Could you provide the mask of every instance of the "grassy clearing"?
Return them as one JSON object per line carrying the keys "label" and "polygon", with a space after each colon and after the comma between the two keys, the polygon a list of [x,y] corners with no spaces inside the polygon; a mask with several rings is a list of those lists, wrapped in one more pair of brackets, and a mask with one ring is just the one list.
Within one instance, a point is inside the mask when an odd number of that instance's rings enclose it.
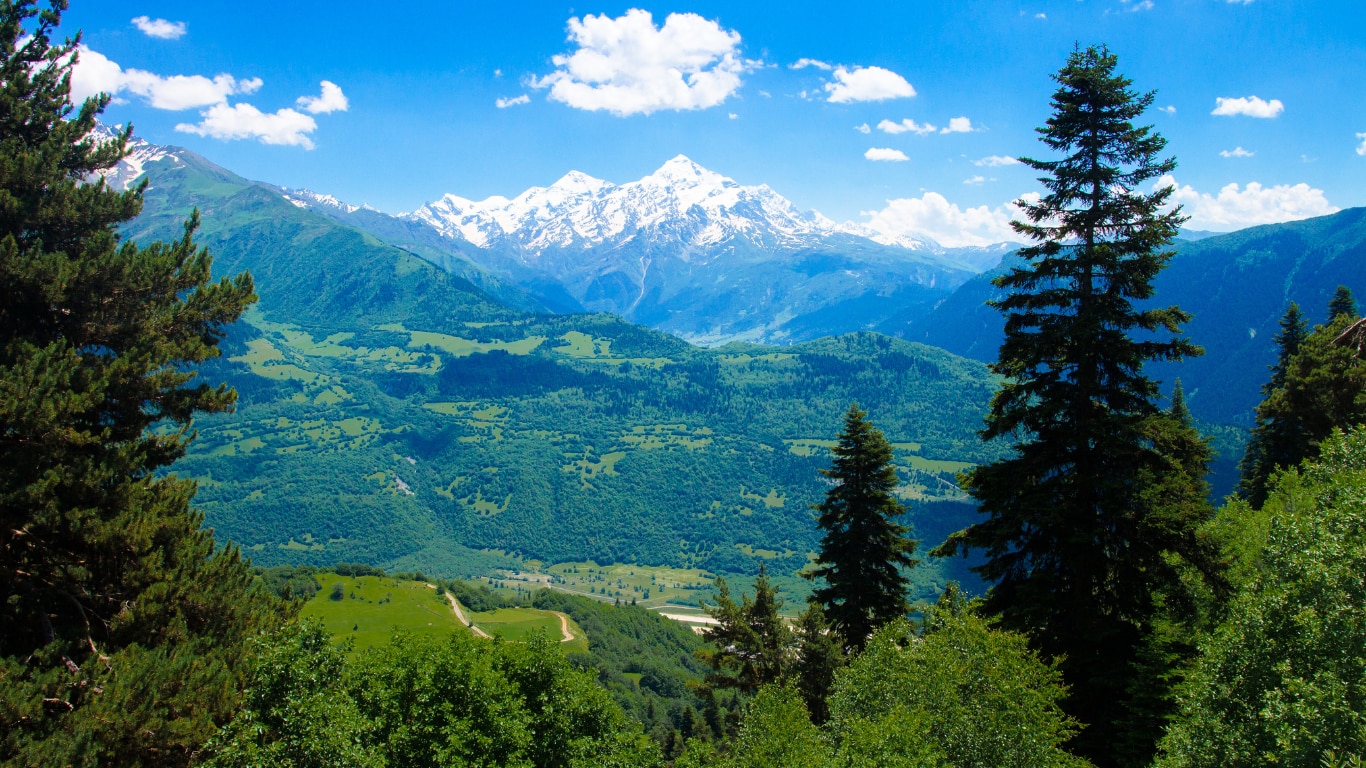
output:
{"label": "grassy clearing", "polygon": [[733,355],[719,355],[718,360],[721,364],[737,365],[745,365],[755,361],[774,362],[795,358],[796,354],[780,353],[771,353],[762,355],[737,354]]}
{"label": "grassy clearing", "polygon": [[714,575],[703,570],[621,564],[601,566],[591,562],[570,562],[537,569],[505,574],[490,581],[496,586],[537,588],[547,586],[608,601],[636,602],[650,608],[672,603],[696,607],[699,598],[710,596],[714,583]]}
{"label": "grassy clearing", "polygon": [[596,460],[589,456],[562,467],[562,471],[578,473],[582,483],[586,487],[600,475],[618,475],[615,465],[628,454],[622,451],[604,453]]}
{"label": "grassy clearing", "polygon": [[611,357],[610,347],[612,340],[596,338],[578,331],[570,331],[560,337],[566,344],[555,347],[550,351],[576,358],[600,358]]}
{"label": "grassy clearing", "polygon": [[415,352],[392,346],[379,348],[353,347],[342,344],[356,335],[349,332],[334,333],[319,341],[314,339],[312,335],[291,324],[274,323],[266,320],[257,313],[249,313],[246,319],[249,323],[299,355],[306,357],[346,360],[368,367],[376,366],[392,372],[434,374],[440,370],[441,363],[438,357],[429,353]]}
{"label": "grassy clearing", "polygon": [[[348,577],[319,572],[316,577],[323,588],[302,608],[301,617],[319,619],[332,636],[339,640],[353,639],[356,649],[387,644],[396,628],[406,630],[419,635],[446,637],[453,631],[468,631],[456,618],[447,601],[424,583],[372,576]],[[335,584],[342,585],[343,598],[339,600],[331,600]]]}
{"label": "grassy clearing", "polygon": [[740,497],[746,500],[762,503],[767,508],[781,508],[785,506],[786,497],[779,494],[776,488],[770,489],[766,495],[761,495],[749,491],[742,485],[739,493]]}
{"label": "grassy clearing", "polygon": [[502,341],[482,342],[438,333],[418,331],[408,331],[410,336],[409,347],[414,348],[432,347],[443,351],[457,358],[479,353],[485,353],[495,350],[502,350],[515,355],[528,355],[547,340],[544,336],[534,336],[515,341]]}

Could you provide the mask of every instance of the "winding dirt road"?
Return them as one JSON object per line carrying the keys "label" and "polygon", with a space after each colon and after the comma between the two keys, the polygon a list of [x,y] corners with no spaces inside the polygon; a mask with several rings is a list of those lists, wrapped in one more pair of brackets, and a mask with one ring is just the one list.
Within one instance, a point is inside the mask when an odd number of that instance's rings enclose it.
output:
{"label": "winding dirt road", "polygon": [[560,620],[562,634],[562,638],[561,642],[570,642],[575,639],[568,627],[568,618],[565,614],[558,612],[553,612]]}
{"label": "winding dirt road", "polygon": [[450,604],[458,620],[462,624],[468,627],[476,636],[491,639],[491,636],[483,630],[473,625],[467,618],[463,612],[459,603],[451,593],[447,592],[445,596]]}

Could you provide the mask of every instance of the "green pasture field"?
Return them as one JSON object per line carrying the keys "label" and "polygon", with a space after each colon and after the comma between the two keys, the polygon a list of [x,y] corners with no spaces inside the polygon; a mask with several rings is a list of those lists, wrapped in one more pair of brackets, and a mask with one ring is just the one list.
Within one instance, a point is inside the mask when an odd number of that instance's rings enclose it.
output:
{"label": "green pasture field", "polygon": [[[395,629],[402,629],[417,634],[446,638],[452,631],[469,631],[457,619],[445,597],[437,594],[436,590],[425,583],[373,576],[349,577],[328,573],[319,573],[315,575],[322,588],[301,610],[301,617],[319,619],[331,635],[338,640],[352,639],[356,650],[388,643]],[[343,585],[343,597],[339,600],[330,599],[335,583]]]}
{"label": "green pasture field", "polygon": [[[529,608],[501,608],[491,611],[468,614],[474,626],[491,635],[513,642],[528,642],[540,634],[555,642],[562,642],[561,620],[557,613]],[[586,634],[571,618],[568,622],[569,632],[575,639],[563,643],[565,648],[588,652]]]}
{"label": "green pasture field", "polygon": [[671,603],[696,606],[701,597],[710,597],[714,587],[714,575],[702,570],[654,566],[619,564],[600,566],[590,561],[562,563],[541,569],[531,565],[528,571],[509,573],[489,579],[495,585],[513,587],[521,586],[546,587],[608,601],[620,600],[628,603],[632,600],[645,607],[656,607]]}
{"label": "green pasture field", "polygon": [[[315,575],[322,588],[301,610],[301,617],[318,619],[336,640],[352,640],[356,650],[388,643],[397,628],[416,634],[444,638],[454,631],[470,631],[456,617],[446,596],[438,594],[434,586],[421,582],[373,576],[349,577],[323,572]],[[467,617],[478,627],[489,634],[514,642],[526,642],[541,632],[558,643],[562,638],[560,616],[552,612],[528,608],[505,608],[488,612],[474,613],[464,608]],[[575,639],[563,645],[587,653],[586,633],[570,619],[568,629]],[[339,600],[330,599],[335,583],[343,586],[343,597]]]}

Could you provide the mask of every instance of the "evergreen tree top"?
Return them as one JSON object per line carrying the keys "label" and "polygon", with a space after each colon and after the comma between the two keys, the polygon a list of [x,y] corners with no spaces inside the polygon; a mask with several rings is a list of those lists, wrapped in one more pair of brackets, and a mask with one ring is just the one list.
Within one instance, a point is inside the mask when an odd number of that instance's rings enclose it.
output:
{"label": "evergreen tree top", "polygon": [[1328,319],[1330,323],[1344,316],[1356,318],[1358,314],[1357,304],[1351,291],[1347,286],[1339,285],[1336,289],[1328,307]]}

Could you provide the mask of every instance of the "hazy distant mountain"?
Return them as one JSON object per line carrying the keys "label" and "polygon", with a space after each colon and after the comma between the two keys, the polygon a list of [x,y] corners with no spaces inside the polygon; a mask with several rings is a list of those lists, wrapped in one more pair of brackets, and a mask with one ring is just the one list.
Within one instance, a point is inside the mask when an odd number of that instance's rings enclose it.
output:
{"label": "hazy distant mountain", "polygon": [[[1195,415],[1212,422],[1251,424],[1252,410],[1260,399],[1259,390],[1276,355],[1273,339],[1288,302],[1297,301],[1313,323],[1325,320],[1327,304],[1338,284],[1347,286],[1366,299],[1366,208],[1354,208],[1327,216],[1286,223],[1266,225],[1192,240],[1177,241],[1175,258],[1155,281],[1157,304],[1179,306],[1195,315],[1185,329],[1193,341],[1206,349],[1206,355],[1177,364],[1154,365],[1151,372],[1168,383],[1180,376]],[[999,314],[983,304],[998,291],[989,282],[995,271],[972,278],[925,316],[913,323],[905,337],[984,361],[995,360],[1004,325]]]}
{"label": "hazy distant mountain", "polygon": [[856,223],[837,223],[813,211],[803,211],[765,185],[743,186],[680,155],[641,180],[617,185],[574,171],[547,187],[534,187],[511,199],[497,196],[476,202],[451,193],[410,213],[388,216],[304,190],[281,190],[291,201],[359,227],[465,276],[471,266],[523,289],[548,309],[606,311],[704,344],[736,340],[792,342],[856,330],[885,329],[894,333],[976,272],[994,265],[1011,246],[945,249],[927,237],[907,235],[891,239]]}

